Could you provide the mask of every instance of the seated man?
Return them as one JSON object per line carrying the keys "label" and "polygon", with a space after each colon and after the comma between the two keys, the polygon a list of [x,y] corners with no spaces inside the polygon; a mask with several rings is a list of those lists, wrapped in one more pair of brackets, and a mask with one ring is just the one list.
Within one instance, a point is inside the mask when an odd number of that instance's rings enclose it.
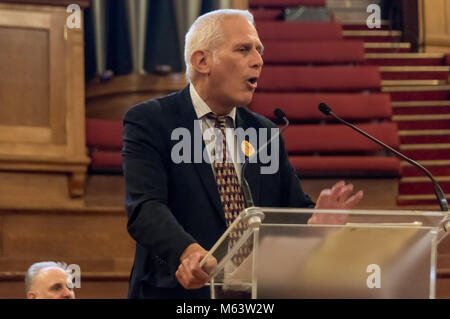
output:
{"label": "seated man", "polygon": [[[208,258],[205,267],[200,267],[201,260],[245,206],[241,180],[242,162],[237,161],[236,150],[246,143],[233,143],[226,130],[244,131],[251,130],[257,132],[261,146],[271,138],[262,132],[273,132],[277,127],[273,122],[244,108],[251,102],[263,64],[263,46],[254,27],[253,17],[248,11],[234,10],[216,10],[200,17],[194,22],[186,36],[185,51],[186,73],[190,84],[183,90],[165,97],[144,102],[132,108],[125,116],[122,154],[124,175],[126,182],[126,207],[128,215],[128,231],[136,241],[135,259],[130,279],[129,298],[209,298],[209,288],[204,286],[208,279],[208,271],[215,266],[215,258]],[[249,164],[243,175],[250,187],[255,206],[266,207],[290,207],[350,209],[360,201],[363,195],[361,191],[352,196],[353,186],[341,182],[327,190],[323,191],[315,203],[304,193],[294,170],[289,162],[282,138],[276,138],[272,144],[280,146],[269,153],[275,164],[274,172],[263,174],[263,161]],[[217,140],[213,152],[209,152],[205,135],[211,128],[222,133],[222,141]],[[325,218],[334,223],[344,223],[342,216],[326,216],[315,214],[304,223],[323,223]],[[186,137],[183,142],[190,146],[181,153],[177,151],[177,132]]]}
{"label": "seated man", "polygon": [[58,263],[49,261],[50,262],[39,262],[30,266],[25,277],[25,290],[27,299],[75,299],[74,289],[68,288],[69,275],[63,265]]}

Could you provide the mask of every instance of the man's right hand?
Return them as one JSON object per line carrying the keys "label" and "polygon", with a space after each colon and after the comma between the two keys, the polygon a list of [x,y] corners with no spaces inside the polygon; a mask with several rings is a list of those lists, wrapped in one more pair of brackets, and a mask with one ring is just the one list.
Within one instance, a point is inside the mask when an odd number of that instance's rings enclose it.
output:
{"label": "man's right hand", "polygon": [[203,267],[200,267],[201,260],[205,257],[208,252],[198,244],[195,243],[190,245],[185,249],[180,258],[180,264],[176,273],[176,278],[185,289],[198,289],[204,286],[208,282],[209,278],[208,274],[215,268],[217,264],[217,260],[212,256],[207,259]]}

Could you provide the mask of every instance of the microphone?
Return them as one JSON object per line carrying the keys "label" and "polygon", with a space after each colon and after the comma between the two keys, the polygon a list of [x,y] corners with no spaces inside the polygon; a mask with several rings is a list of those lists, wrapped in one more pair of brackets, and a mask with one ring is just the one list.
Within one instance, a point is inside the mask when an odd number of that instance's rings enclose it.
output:
{"label": "microphone", "polygon": [[278,108],[274,110],[274,115],[280,120],[284,121],[284,126],[268,141],[259,148],[255,153],[250,156],[246,158],[241,170],[241,185],[243,192],[244,197],[246,206],[246,208],[254,206],[254,203],[251,192],[251,189],[245,177],[245,171],[250,159],[256,157],[260,152],[266,148],[271,144],[273,140],[280,136],[285,129],[289,126],[289,121],[284,112]]}
{"label": "microphone", "polygon": [[332,112],[331,108],[322,102],[318,107],[323,114],[331,116],[340,122],[348,126],[354,130],[378,144],[384,148],[392,152],[399,157],[424,172],[430,179],[433,185],[435,195],[439,203],[441,211],[448,211],[448,204],[444,193],[440,186],[437,182],[434,177],[425,167],[389,146],[350,123],[347,122]]}

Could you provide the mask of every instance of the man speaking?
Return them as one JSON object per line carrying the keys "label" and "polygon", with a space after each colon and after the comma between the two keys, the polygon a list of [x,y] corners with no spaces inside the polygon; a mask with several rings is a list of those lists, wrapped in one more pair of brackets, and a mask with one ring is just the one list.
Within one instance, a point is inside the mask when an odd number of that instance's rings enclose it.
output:
{"label": "man speaking", "polygon": [[[181,91],[162,98],[144,102],[135,106],[126,113],[124,120],[123,170],[126,182],[126,207],[128,215],[128,231],[136,242],[135,259],[130,279],[129,298],[209,298],[209,288],[204,286],[208,279],[208,273],[215,265],[215,258],[210,258],[202,269],[199,264],[207,252],[225,231],[227,227],[245,206],[240,181],[241,164],[238,158],[239,149],[225,131],[229,129],[254,129],[258,132],[277,128],[273,122],[244,108],[251,103],[263,65],[263,46],[255,29],[253,17],[248,11],[234,10],[217,10],[199,17],[193,24],[186,35],[185,50],[186,73],[190,84]],[[343,209],[350,209],[360,201],[363,195],[361,190],[351,197],[353,186],[341,182],[321,192],[316,204],[304,193],[294,170],[289,163],[282,138],[278,138],[279,151],[275,154],[279,169],[270,174],[261,174],[260,170],[262,165],[259,161],[248,166],[245,173],[256,206],[289,207],[307,207]],[[190,133],[190,161],[178,161],[173,158],[173,149],[179,142],[173,138],[173,132],[180,129]],[[199,128],[203,134],[210,128],[220,132],[222,137],[219,143],[202,139],[200,148],[196,147],[195,132]],[[210,160],[195,161],[196,152],[203,154],[206,148]],[[324,217],[314,213],[307,223],[321,223]],[[343,223],[338,217],[328,216],[334,223]]]}

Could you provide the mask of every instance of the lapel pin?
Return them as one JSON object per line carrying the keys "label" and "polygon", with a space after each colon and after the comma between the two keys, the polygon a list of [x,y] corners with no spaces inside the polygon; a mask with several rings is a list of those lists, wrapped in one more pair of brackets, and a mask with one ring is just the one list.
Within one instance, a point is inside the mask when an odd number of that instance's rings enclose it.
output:
{"label": "lapel pin", "polygon": [[245,156],[248,157],[252,156],[255,152],[255,150],[253,146],[247,141],[243,141],[241,144],[241,149]]}

